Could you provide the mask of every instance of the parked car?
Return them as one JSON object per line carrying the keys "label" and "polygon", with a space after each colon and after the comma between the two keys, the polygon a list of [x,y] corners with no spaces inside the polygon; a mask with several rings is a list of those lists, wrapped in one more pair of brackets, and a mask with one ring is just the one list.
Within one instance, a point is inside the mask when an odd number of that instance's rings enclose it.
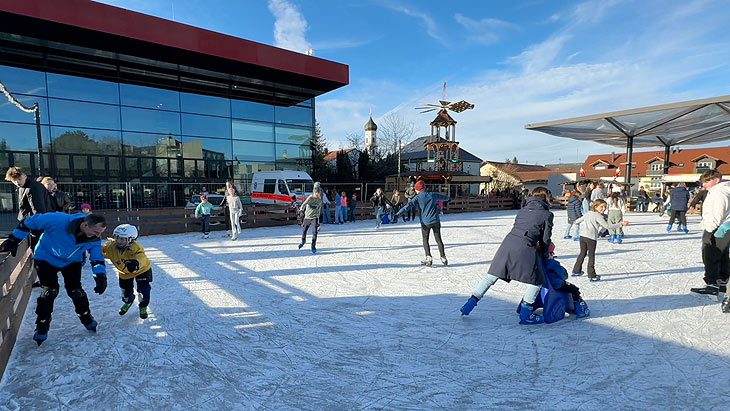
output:
{"label": "parked car", "polygon": [[255,173],[252,178],[251,191],[251,202],[263,204],[287,204],[291,203],[291,197],[295,195],[299,202],[305,200],[313,191],[313,182],[311,177],[305,172],[301,171],[281,170],[275,171],[265,171]]}

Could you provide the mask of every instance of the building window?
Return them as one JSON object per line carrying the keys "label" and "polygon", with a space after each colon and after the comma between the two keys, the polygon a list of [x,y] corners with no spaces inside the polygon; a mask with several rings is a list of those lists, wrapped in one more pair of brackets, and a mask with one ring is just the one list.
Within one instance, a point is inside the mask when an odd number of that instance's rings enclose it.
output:
{"label": "building window", "polygon": [[713,162],[711,161],[702,161],[696,163],[696,167],[699,169],[712,169],[713,167]]}
{"label": "building window", "polygon": [[662,171],[663,169],[663,164],[659,163],[654,163],[650,165],[650,170],[653,171]]}

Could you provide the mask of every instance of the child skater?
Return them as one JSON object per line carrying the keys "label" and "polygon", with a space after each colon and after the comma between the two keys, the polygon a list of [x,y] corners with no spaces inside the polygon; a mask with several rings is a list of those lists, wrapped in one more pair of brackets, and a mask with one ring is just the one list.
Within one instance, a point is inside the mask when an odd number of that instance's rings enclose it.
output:
{"label": "child skater", "polygon": [[209,202],[206,194],[201,194],[201,203],[196,207],[195,212],[195,218],[201,218],[203,238],[208,240],[210,229],[210,219],[211,211],[220,209]]}
{"label": "child skater", "polygon": [[[572,190],[570,194],[566,208],[568,217],[568,222],[565,233],[563,239],[571,239],[573,236],[577,238],[580,234],[580,226],[577,224],[575,224],[575,220],[579,218],[583,215],[581,198],[580,200],[579,196],[579,192],[576,190]],[[571,231],[574,226],[575,228],[575,233],[571,236]]]}
{"label": "child skater", "polygon": [[468,315],[487,290],[500,279],[508,282],[515,280],[529,285],[520,304],[520,324],[538,324],[544,322],[544,317],[535,313],[533,306],[542,285],[545,281],[542,259],[548,259],[553,225],[553,213],[549,211],[550,191],[544,187],[536,187],[528,196],[522,209],[518,212],[512,229],[502,242],[493,259],[487,274],[479,283],[469,299],[461,309],[462,315]]}
{"label": "child skater", "polygon": [[311,249],[313,254],[317,252],[316,245],[317,237],[319,226],[319,217],[321,213],[323,204],[320,183],[316,182],[313,188],[313,193],[305,199],[300,208],[301,212],[304,216],[304,219],[302,225],[302,234],[301,241],[298,247],[300,250],[306,242],[306,235],[309,228],[311,225],[313,231]]}
{"label": "child skater", "polygon": [[242,205],[235,187],[231,184],[227,189],[226,194],[225,201],[228,206],[231,224],[231,240],[233,241],[237,240],[238,235],[241,233],[240,218],[242,211]]}
{"label": "child skater", "polygon": [[[607,205],[608,213],[608,223],[611,224],[620,223],[623,219],[623,215],[625,207],[625,202],[623,199],[620,191],[614,191],[608,199]],[[610,235],[609,242],[614,243],[621,244],[624,233],[621,225],[616,228],[609,229]]]}
{"label": "child skater", "polygon": [[572,276],[583,276],[582,267],[585,256],[588,255],[588,276],[591,281],[598,281],[602,278],[595,273],[595,253],[598,235],[601,229],[610,229],[628,225],[629,221],[623,221],[612,224],[607,223],[602,214],[606,209],[607,204],[604,200],[598,199],[591,204],[590,211],[585,215],[577,219],[574,223],[581,224],[580,245],[580,252],[572,271]]}
{"label": "child skater", "polygon": [[112,238],[101,248],[105,257],[112,261],[118,271],[119,283],[122,293],[123,304],[119,311],[119,315],[125,315],[131,306],[135,298],[133,282],[136,281],[138,291],[141,296],[139,303],[139,315],[142,320],[148,318],[147,310],[150,300],[152,272],[150,263],[141,244],[137,242],[138,232],[135,226],[128,224],[121,224],[114,229]]}
{"label": "child skater", "polygon": [[433,230],[435,239],[439,248],[440,258],[443,265],[448,265],[443,242],[441,238],[439,210],[436,202],[439,200],[449,200],[449,197],[435,193],[431,193],[425,189],[425,184],[423,180],[419,180],[414,187],[416,194],[411,200],[396,213],[396,217],[405,214],[411,209],[418,208],[421,222],[421,229],[423,245],[426,256],[422,264],[427,266],[431,266],[433,261],[430,250],[429,239],[430,231]]}

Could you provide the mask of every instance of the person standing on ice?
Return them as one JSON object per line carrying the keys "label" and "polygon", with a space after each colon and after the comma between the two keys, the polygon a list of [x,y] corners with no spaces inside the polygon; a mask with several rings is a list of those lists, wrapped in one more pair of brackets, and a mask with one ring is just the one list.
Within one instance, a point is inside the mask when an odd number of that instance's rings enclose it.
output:
{"label": "person standing on ice", "polygon": [[201,219],[202,227],[203,239],[208,239],[210,230],[210,221],[211,211],[220,209],[218,207],[213,205],[209,202],[206,194],[202,194],[200,198],[201,198],[201,203],[196,206],[195,213],[195,217]]}
{"label": "person standing on ice", "polygon": [[681,231],[688,233],[686,218],[686,214],[690,197],[689,191],[685,187],[684,183],[680,183],[671,191],[669,199],[671,207],[669,222],[667,228],[667,232],[671,232],[673,223],[676,216],[679,220],[677,228],[677,232]]}
{"label": "person standing on ice", "polygon": [[138,231],[135,226],[128,224],[121,224],[113,230],[113,238],[101,247],[105,257],[112,261],[118,271],[119,285],[122,290],[122,297],[123,305],[119,311],[119,315],[125,315],[132,305],[135,299],[134,290],[134,282],[136,281],[138,291],[140,295],[139,308],[139,315],[142,320],[148,318],[147,310],[150,300],[152,276],[151,265],[142,245],[136,241],[138,237]]}
{"label": "person standing on ice", "polygon": [[425,189],[425,184],[423,180],[419,180],[414,186],[416,196],[412,199],[396,213],[396,217],[407,213],[409,210],[417,208],[421,224],[421,229],[423,245],[426,256],[422,264],[427,266],[431,266],[433,261],[430,250],[429,240],[430,232],[432,229],[439,249],[440,257],[441,261],[444,265],[448,265],[440,230],[441,226],[440,221],[439,210],[437,204],[437,200],[449,200],[449,197],[435,193],[431,193]]}
{"label": "person standing on ice", "polygon": [[230,215],[231,227],[231,240],[235,241],[240,233],[241,232],[240,219],[242,211],[242,204],[235,188],[236,187],[231,184],[227,189],[225,200],[224,200],[228,207]]}
{"label": "person standing on ice", "polygon": [[376,230],[380,228],[382,221],[382,219],[386,212],[386,208],[391,205],[385,196],[382,188],[377,188],[375,193],[370,200],[375,208],[376,216],[376,224],[375,226]]}
{"label": "person standing on ice", "polygon": [[575,221],[575,223],[581,224],[580,245],[580,252],[572,271],[572,276],[579,276],[583,275],[582,267],[586,254],[588,257],[588,277],[590,281],[598,281],[602,278],[595,273],[595,252],[598,238],[601,231],[628,225],[629,221],[623,221],[612,224],[607,223],[603,215],[607,206],[606,200],[598,199],[592,203],[590,212]]}
{"label": "person standing on ice", "polygon": [[[722,182],[722,174],[716,170],[708,170],[701,175],[700,180],[708,193],[703,204],[701,226],[703,230],[702,243],[702,258],[705,270],[704,278],[705,286],[689,289],[693,293],[715,295],[726,292],[727,283],[730,276],[730,215],[730,182]],[[723,312],[730,312],[730,302],[727,303],[727,311],[725,311],[726,304],[723,304]]]}
{"label": "person standing on ice", "polygon": [[91,314],[88,297],[82,286],[81,276],[83,255],[86,250],[90,251],[93,276],[96,284],[94,291],[99,294],[103,294],[107,287],[107,280],[105,262],[101,249],[100,238],[106,227],[106,222],[103,216],[93,214],[87,215],[82,213],[70,214],[56,212],[33,215],[22,220],[5,241],[0,246],[0,252],[9,252],[15,257],[19,243],[29,235],[31,230],[44,230],[34,251],[34,263],[42,289],[37,301],[36,314],[36,328],[33,338],[39,346],[47,339],[55,300],[60,288],[58,278],[59,270],[63,276],[65,289],[72,302],[81,322],[88,331],[96,332],[97,322]]}
{"label": "person standing on ice", "polygon": [[[573,236],[578,239],[580,232],[580,226],[574,223],[575,220],[579,218],[583,215],[582,208],[581,200],[579,196],[580,192],[577,190],[570,191],[570,193],[566,208],[567,213],[568,221],[565,233],[563,239],[571,239]],[[575,234],[571,237],[571,232],[573,227],[575,227]]]}
{"label": "person standing on ice", "polygon": [[306,235],[310,226],[312,226],[312,242],[311,247],[312,253],[317,253],[316,244],[319,226],[319,219],[322,209],[322,191],[319,182],[315,182],[313,189],[313,193],[304,200],[300,207],[300,213],[303,213],[304,217],[302,224],[302,232],[301,241],[297,248],[301,249],[306,242]]}
{"label": "person standing on ice", "polygon": [[[625,201],[623,200],[621,191],[615,188],[607,201],[608,217],[608,223],[613,224],[622,222],[624,219]],[[617,227],[609,230],[610,234],[609,242],[612,243],[621,244],[624,234],[622,226],[620,225]]]}
{"label": "person standing on ice", "polygon": [[552,194],[546,187],[537,187],[526,197],[524,206],[517,214],[513,227],[502,242],[496,253],[488,270],[487,276],[483,278],[477,286],[469,299],[461,309],[462,315],[468,315],[477,303],[497,280],[501,279],[507,282],[515,280],[529,285],[520,304],[520,324],[537,324],[545,322],[543,316],[534,313],[533,305],[541,288],[545,281],[545,275],[542,260],[549,257],[549,253],[553,224],[553,213],[548,209]]}

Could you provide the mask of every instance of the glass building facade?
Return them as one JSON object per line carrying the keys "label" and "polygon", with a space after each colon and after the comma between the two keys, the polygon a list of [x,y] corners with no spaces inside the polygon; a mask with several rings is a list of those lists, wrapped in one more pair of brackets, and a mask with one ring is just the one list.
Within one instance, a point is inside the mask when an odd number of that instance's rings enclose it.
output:
{"label": "glass building facade", "polygon": [[[44,174],[53,176],[62,182],[218,182],[228,179],[247,181],[253,172],[277,169],[310,171],[312,153],[310,144],[314,125],[314,99],[310,98],[279,105],[242,98],[237,81],[221,79],[182,78],[185,73],[177,73],[166,83],[138,81],[159,79],[160,73],[133,77],[123,75],[132,71],[123,65],[84,70],[92,61],[77,63],[78,73],[67,69],[62,72],[36,67],[31,68],[0,64],[0,81],[25,106],[39,103]],[[21,111],[3,96],[0,102],[0,167],[20,166],[34,174],[39,166],[37,131],[34,115]],[[159,67],[163,63],[146,60],[146,64]],[[47,52],[41,60],[49,61]]]}

